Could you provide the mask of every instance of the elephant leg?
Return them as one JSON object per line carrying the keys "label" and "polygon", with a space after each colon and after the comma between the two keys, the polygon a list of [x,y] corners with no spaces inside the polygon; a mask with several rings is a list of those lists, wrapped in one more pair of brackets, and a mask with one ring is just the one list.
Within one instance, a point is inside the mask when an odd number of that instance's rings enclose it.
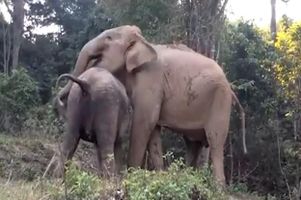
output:
{"label": "elephant leg", "polygon": [[79,142],[80,136],[78,124],[72,123],[68,123],[67,129],[67,133],[64,135],[61,153],[62,153],[63,158],[63,162],[65,162],[67,160],[73,159],[72,158]]}
{"label": "elephant leg", "polygon": [[198,155],[199,150],[200,146],[200,143],[197,141],[192,141],[186,137],[185,136],[183,137],[185,142],[186,146],[185,161],[186,165],[194,167],[196,167],[196,158]]}
{"label": "elephant leg", "polygon": [[209,158],[210,152],[209,147],[208,147],[201,145],[201,147],[199,149],[196,160],[196,166],[197,168],[201,168],[208,164],[209,160]]}
{"label": "elephant leg", "polygon": [[207,123],[205,125],[205,130],[210,150],[210,154],[212,162],[213,168],[213,174],[218,184],[225,186],[224,162],[224,146],[228,132],[230,119],[231,105],[231,93],[227,93],[227,91],[221,90],[217,90],[215,94],[215,98],[214,98],[209,116]]}
{"label": "elephant leg", "polygon": [[114,152],[115,142],[117,134],[117,117],[109,117],[105,115],[104,115],[95,121],[99,122],[99,123],[96,128],[97,151],[98,158],[100,171],[100,175],[107,177],[111,176],[115,171],[115,163]]}
{"label": "elephant leg", "polygon": [[130,145],[128,159],[128,167],[140,167],[142,166],[146,150],[151,134],[154,129],[159,118],[161,102],[158,102],[158,99],[161,99],[154,94],[150,97],[142,93],[140,95],[139,92],[135,92],[136,98],[132,98],[133,110],[133,117],[132,132],[130,138]]}
{"label": "elephant leg", "polygon": [[152,132],[150,140],[148,144],[149,158],[148,157],[149,163],[149,164],[148,168],[152,170],[152,169],[156,170],[160,170],[164,168],[163,156],[162,149],[161,135],[160,128],[159,126],[156,126],[154,130]]}
{"label": "elephant leg", "polygon": [[67,131],[64,135],[63,138],[63,142],[61,146],[61,149],[58,150],[60,151],[59,154],[58,163],[54,171],[55,175],[55,176],[59,177],[59,176],[63,175],[64,171],[64,166],[67,160],[71,160],[78,145],[80,138],[80,136],[78,124],[74,123],[74,122],[69,120],[69,121],[67,125]]}
{"label": "elephant leg", "polygon": [[115,142],[114,153],[116,165],[116,171],[120,172],[122,169],[122,165],[125,163],[126,159],[126,153],[124,152],[128,152],[128,148],[127,150],[129,138],[131,127],[131,122],[132,116],[131,118],[131,113],[126,113],[125,117],[123,119],[119,128],[117,140]]}
{"label": "elephant leg", "polygon": [[[114,148],[114,143],[108,142],[106,143],[102,136],[98,138],[100,139],[97,139],[97,153],[99,165],[100,175],[105,177],[109,177],[111,175],[115,172],[115,167]],[[101,143],[100,141],[101,139]]]}
{"label": "elephant leg", "polygon": [[123,144],[122,140],[119,139],[115,141],[114,150],[115,163],[116,171],[119,172],[122,170],[122,165],[124,160],[125,154],[124,149],[122,147]]}
{"label": "elephant leg", "polygon": [[202,168],[206,165],[208,164],[209,160],[210,151],[208,141],[206,137],[206,134],[204,129],[203,131],[203,136],[200,142],[200,146],[196,159],[196,167],[198,168]]}

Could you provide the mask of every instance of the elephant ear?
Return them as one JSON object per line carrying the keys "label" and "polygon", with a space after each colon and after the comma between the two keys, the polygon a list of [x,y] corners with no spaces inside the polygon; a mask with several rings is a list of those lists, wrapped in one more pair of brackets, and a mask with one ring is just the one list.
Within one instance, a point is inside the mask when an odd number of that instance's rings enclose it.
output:
{"label": "elephant ear", "polygon": [[126,68],[128,72],[131,72],[136,68],[148,62],[150,62],[157,59],[157,54],[155,50],[149,43],[145,41],[145,39],[140,36],[136,35],[138,39],[132,42],[132,43],[127,52],[126,57]]}

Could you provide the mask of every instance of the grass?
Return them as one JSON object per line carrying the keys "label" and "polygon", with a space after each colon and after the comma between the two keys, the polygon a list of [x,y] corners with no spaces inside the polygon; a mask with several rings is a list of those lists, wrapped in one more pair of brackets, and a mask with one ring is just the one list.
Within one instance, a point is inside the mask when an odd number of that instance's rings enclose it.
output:
{"label": "grass", "polygon": [[40,190],[36,188],[40,186],[40,183],[35,181],[34,182],[18,181],[14,181],[7,184],[4,184],[4,183],[0,185],[0,200],[35,200],[42,199],[48,195],[47,193],[42,194],[44,193]]}
{"label": "grass", "polygon": [[95,169],[93,146],[85,143],[81,144],[78,150],[73,163],[69,166],[64,184],[62,183],[62,179],[56,179],[49,177],[42,179],[41,177],[46,167],[54,152],[56,145],[54,137],[34,137],[30,136],[20,137],[16,137],[0,134],[0,200],[65,200],[67,195],[68,199],[77,200],[83,199],[88,200],[104,199],[145,200],[187,200],[191,199],[212,200],[238,199],[251,200],[261,200],[255,195],[251,195],[246,192],[244,187],[234,187],[225,192],[218,189],[214,183],[212,178],[211,171],[207,169],[198,171],[185,167],[181,160],[175,160],[166,171],[155,172],[138,169],[134,170],[130,168],[129,172],[124,172],[122,177],[113,177],[107,180],[101,179],[96,176]]}

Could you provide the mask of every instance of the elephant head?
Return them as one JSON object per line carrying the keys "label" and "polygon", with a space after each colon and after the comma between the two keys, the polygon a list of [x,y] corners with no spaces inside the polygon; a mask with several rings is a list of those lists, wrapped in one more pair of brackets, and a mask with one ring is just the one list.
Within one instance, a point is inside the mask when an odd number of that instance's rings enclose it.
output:
{"label": "elephant head", "polygon": [[[85,71],[88,67],[88,63],[93,59],[97,59],[99,63],[99,67],[105,68],[112,73],[114,73],[126,66],[127,71],[130,72],[138,66],[150,61],[157,59],[157,54],[150,44],[142,37],[140,28],[136,26],[125,25],[122,26],[106,30],[96,37],[94,38],[84,45],[80,52],[72,75],[76,77]],[[68,95],[71,88],[72,82],[69,81],[65,87],[59,92],[57,97],[55,101],[55,107],[59,107],[63,105],[62,99],[66,99]]]}

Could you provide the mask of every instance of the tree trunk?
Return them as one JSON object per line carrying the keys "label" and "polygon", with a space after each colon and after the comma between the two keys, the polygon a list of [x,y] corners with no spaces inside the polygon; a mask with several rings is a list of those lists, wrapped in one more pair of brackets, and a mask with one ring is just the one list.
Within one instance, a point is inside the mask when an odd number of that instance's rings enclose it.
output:
{"label": "tree trunk", "polygon": [[228,0],[182,0],[182,4],[183,6],[185,19],[186,37],[186,42],[189,47],[202,54],[208,57],[215,59],[218,54],[216,50],[218,45],[218,40],[225,17],[224,16],[224,10]]}
{"label": "tree trunk", "polygon": [[24,13],[25,15],[24,4],[25,4],[24,0],[14,0],[12,1],[14,6],[13,14],[12,19],[13,17],[13,25],[12,23],[13,29],[13,35],[12,54],[12,69],[14,69],[18,66],[19,62],[19,54],[22,38],[24,23]]}
{"label": "tree trunk", "polygon": [[2,37],[3,43],[3,69],[5,74],[9,75],[10,69],[9,71],[9,67],[11,52],[11,43],[10,30],[10,26],[4,22],[3,22],[2,26],[3,34],[3,39]]}
{"label": "tree trunk", "polygon": [[271,19],[270,28],[271,36],[274,42],[276,41],[276,32],[277,34],[276,25],[276,0],[271,0]]}

